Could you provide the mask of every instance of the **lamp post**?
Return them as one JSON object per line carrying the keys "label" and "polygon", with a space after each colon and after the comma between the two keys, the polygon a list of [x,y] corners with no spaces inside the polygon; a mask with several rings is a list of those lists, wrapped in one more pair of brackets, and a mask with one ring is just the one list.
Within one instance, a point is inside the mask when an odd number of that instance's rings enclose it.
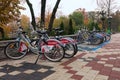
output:
{"label": "lamp post", "polygon": [[107,32],[110,33],[111,33],[111,24],[112,16],[108,16],[108,25]]}
{"label": "lamp post", "polygon": [[105,20],[105,16],[106,12],[104,10],[100,12],[100,13],[102,17],[101,16],[102,24],[102,28],[104,32],[106,28],[105,26],[105,22],[104,24]]}
{"label": "lamp post", "polygon": [[108,7],[108,25],[107,32],[110,33],[111,31],[111,22],[112,16],[110,16],[110,10],[111,4],[111,0],[109,0]]}

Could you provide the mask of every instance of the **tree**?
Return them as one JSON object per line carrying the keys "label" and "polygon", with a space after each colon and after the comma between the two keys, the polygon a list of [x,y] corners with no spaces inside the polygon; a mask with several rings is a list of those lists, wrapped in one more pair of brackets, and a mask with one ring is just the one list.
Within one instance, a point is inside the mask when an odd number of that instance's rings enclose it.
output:
{"label": "tree", "polygon": [[98,6],[101,11],[105,11],[107,15],[106,17],[109,19],[107,19],[108,27],[106,27],[106,29],[110,29],[111,31],[111,17],[110,16],[112,12],[118,9],[118,2],[117,4],[116,0],[97,0],[97,2]]}
{"label": "tree", "polygon": [[60,24],[60,30],[63,30],[63,33],[61,34],[65,34],[64,25],[63,20]]}
{"label": "tree", "polygon": [[112,12],[118,8],[118,2],[117,4],[116,0],[97,0],[98,9],[101,11],[104,10],[107,14],[109,17],[111,13]]}
{"label": "tree", "polygon": [[46,0],[41,0],[41,18],[40,23],[40,27],[45,27],[45,12],[46,4]]}
{"label": "tree", "polygon": [[36,23],[35,18],[34,11],[32,7],[32,5],[29,0],[26,0],[27,3],[29,7],[31,14],[32,18],[32,22],[31,23],[34,29],[35,31],[36,29]]}
{"label": "tree", "polygon": [[63,30],[64,30],[64,25],[63,20],[60,24],[60,29]]}
{"label": "tree", "polygon": [[57,0],[57,1],[53,9],[52,13],[48,27],[48,32],[49,34],[52,29],[53,25],[53,24],[57,10],[58,7],[61,0]]}
{"label": "tree", "polygon": [[72,19],[70,19],[69,22],[68,34],[74,34],[73,26]]}
{"label": "tree", "polygon": [[84,21],[84,17],[81,12],[76,11],[72,13],[69,17],[73,20],[75,21],[76,26],[80,26],[83,25]]}
{"label": "tree", "polygon": [[17,19],[18,18],[19,18],[20,13],[20,9],[25,9],[23,7],[19,5],[20,3],[20,1],[18,0],[1,0],[0,3],[0,24],[5,24]]}
{"label": "tree", "polygon": [[21,10],[26,9],[21,6],[20,5],[20,0],[0,0],[0,29],[1,27],[0,31],[4,37],[5,33],[4,28],[4,26],[10,22],[18,19],[20,14],[20,9],[23,9]]}
{"label": "tree", "polygon": [[4,32],[3,28],[0,27],[1,38],[3,39],[4,37]]}
{"label": "tree", "polygon": [[48,30],[48,24],[49,26],[50,19],[52,12],[51,6],[48,5],[45,12],[45,26]]}
{"label": "tree", "polygon": [[25,15],[21,15],[21,25],[26,31],[29,27],[30,21],[29,17]]}
{"label": "tree", "polygon": [[[119,10],[114,13],[110,15],[114,18],[110,21],[112,22],[111,27],[111,28],[113,31],[114,32],[118,32],[118,29],[120,32],[120,27],[119,29],[120,25],[120,11]],[[116,28],[115,29],[115,27],[116,27]]]}

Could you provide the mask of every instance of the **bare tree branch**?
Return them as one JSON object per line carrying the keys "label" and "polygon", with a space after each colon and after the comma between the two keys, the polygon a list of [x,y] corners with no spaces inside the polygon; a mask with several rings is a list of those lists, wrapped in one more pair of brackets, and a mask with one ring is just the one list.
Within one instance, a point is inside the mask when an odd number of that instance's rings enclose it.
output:
{"label": "bare tree branch", "polygon": [[59,4],[61,0],[57,0],[57,1],[52,12],[52,17],[51,15],[50,21],[48,27],[48,32],[49,34],[52,29],[53,25],[53,24],[55,17]]}
{"label": "bare tree branch", "polygon": [[32,18],[32,22],[31,23],[34,29],[35,31],[36,29],[36,23],[35,18],[34,11],[32,7],[32,5],[29,0],[26,0],[27,3],[29,7],[31,14]]}
{"label": "bare tree branch", "polygon": [[46,4],[46,0],[41,0],[41,18],[40,23],[40,27],[44,27],[45,25],[45,12]]}

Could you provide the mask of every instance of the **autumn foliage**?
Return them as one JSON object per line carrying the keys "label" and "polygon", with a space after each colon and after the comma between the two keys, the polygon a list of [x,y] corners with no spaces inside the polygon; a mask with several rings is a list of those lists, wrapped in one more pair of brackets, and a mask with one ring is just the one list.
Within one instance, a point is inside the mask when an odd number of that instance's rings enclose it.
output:
{"label": "autumn foliage", "polygon": [[18,19],[20,14],[20,10],[26,9],[21,6],[20,5],[20,0],[0,0],[0,25],[1,31],[0,29],[1,34],[4,34],[5,35],[4,38],[11,30],[9,26],[7,26],[8,24],[9,23]]}
{"label": "autumn foliage", "polygon": [[17,19],[19,17],[20,13],[20,9],[25,9],[21,6],[20,5],[20,1],[18,0],[0,0],[0,24],[5,24]]}

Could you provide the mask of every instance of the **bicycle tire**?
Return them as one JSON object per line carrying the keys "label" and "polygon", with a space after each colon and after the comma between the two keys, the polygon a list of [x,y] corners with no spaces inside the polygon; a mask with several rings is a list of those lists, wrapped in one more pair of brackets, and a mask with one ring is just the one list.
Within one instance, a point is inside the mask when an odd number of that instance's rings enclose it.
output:
{"label": "bicycle tire", "polygon": [[105,41],[110,41],[111,37],[111,35],[106,35],[105,37]]}
{"label": "bicycle tire", "polygon": [[52,50],[53,51],[47,52],[45,52],[44,55],[49,61],[56,62],[61,61],[64,57],[65,51],[63,46],[59,44],[56,44]]}
{"label": "bicycle tire", "polygon": [[78,51],[78,47],[76,43],[74,44],[75,48],[75,55],[76,55]]}
{"label": "bicycle tire", "polygon": [[99,38],[94,38],[93,41],[89,42],[93,45],[100,45],[98,44],[102,43],[103,39]]}
{"label": "bicycle tire", "polygon": [[76,54],[76,50],[75,45],[74,45],[71,43],[67,43],[65,46],[65,56],[63,57],[67,58],[71,58]]}
{"label": "bicycle tire", "polygon": [[19,59],[23,58],[26,54],[28,50],[23,50],[25,51],[19,52],[19,50],[20,46],[18,41],[14,42],[11,42],[7,44],[4,50],[5,55],[9,58],[12,59],[16,60]]}

